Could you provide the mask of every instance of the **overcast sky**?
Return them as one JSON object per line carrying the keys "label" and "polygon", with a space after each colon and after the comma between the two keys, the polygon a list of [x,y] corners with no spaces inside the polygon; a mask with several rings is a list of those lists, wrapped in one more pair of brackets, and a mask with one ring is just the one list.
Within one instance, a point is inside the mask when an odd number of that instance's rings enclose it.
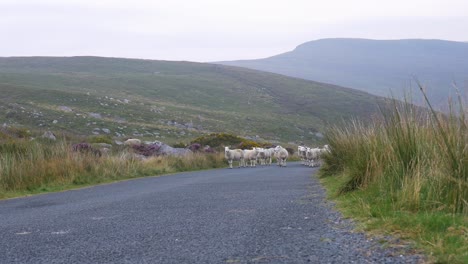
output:
{"label": "overcast sky", "polygon": [[299,44],[316,39],[340,37],[383,39],[424,38],[468,41],[468,0],[393,0],[389,1],[369,0],[290,0],[284,1],[264,0],[153,0],[0,0],[0,56],[66,56],[87,55],[172,60],[211,61],[260,58],[292,50]]}

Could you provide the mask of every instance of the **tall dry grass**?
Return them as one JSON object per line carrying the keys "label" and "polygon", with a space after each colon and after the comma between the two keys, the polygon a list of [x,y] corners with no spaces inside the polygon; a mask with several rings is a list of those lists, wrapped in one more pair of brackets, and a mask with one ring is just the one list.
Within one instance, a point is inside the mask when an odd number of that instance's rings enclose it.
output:
{"label": "tall dry grass", "polygon": [[441,211],[453,213],[468,213],[468,124],[466,117],[467,110],[459,100],[457,109],[451,108],[450,114],[443,114],[435,111],[427,100],[429,110],[422,109],[409,103],[392,100],[390,106],[381,111],[382,115],[376,118],[369,124],[353,121],[345,126],[335,126],[330,128],[326,135],[332,152],[324,157],[323,175],[345,174],[349,178],[341,188],[340,192],[347,192],[358,189],[376,188],[379,195],[385,199],[390,199],[395,210],[404,209],[414,211]]}
{"label": "tall dry grass", "polygon": [[31,192],[56,186],[59,190],[62,186],[86,185],[144,176],[157,175],[182,171],[205,169],[226,166],[222,154],[195,154],[185,157],[155,157],[144,160],[135,159],[129,152],[119,150],[112,154],[98,158],[91,154],[81,153],[72,151],[69,143],[65,141],[53,142],[48,142],[21,140],[11,140],[0,143],[0,198],[5,196],[7,192]]}

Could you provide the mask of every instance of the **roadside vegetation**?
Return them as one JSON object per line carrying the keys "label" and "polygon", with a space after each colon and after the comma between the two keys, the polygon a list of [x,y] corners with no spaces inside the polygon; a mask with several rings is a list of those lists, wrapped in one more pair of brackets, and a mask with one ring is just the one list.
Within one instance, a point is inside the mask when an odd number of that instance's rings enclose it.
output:
{"label": "roadside vegetation", "polygon": [[[223,153],[195,153],[182,157],[159,156],[142,159],[133,153],[131,149],[120,146],[113,146],[112,151],[98,158],[93,152],[80,152],[72,151],[71,139],[67,136],[61,136],[55,141],[39,138],[30,141],[30,133],[27,129],[10,128],[0,132],[0,199],[52,191],[56,191],[139,177],[160,175],[192,170],[199,170],[226,166]],[[106,139],[93,137],[89,140],[99,142]]]}
{"label": "roadside vegetation", "polygon": [[[157,148],[152,144],[144,144],[133,146],[115,145],[111,136],[101,135],[96,135],[85,137],[65,133],[58,135],[56,140],[42,138],[39,131],[31,131],[26,128],[16,127],[2,127],[0,131],[0,199],[9,198],[33,194],[71,189],[133,178],[207,169],[227,167],[227,162],[224,157],[224,146],[232,146],[237,148],[248,149],[261,146],[271,146],[270,143],[250,140],[226,133],[214,133],[196,138],[188,143],[179,142],[172,146],[189,149],[193,152],[182,156],[163,155],[157,152]],[[296,156],[291,156],[290,160],[298,160]],[[294,149],[288,148],[292,153]]]}
{"label": "roadside vegetation", "polygon": [[370,123],[352,122],[343,127],[335,126],[328,130],[326,137],[333,152],[324,156],[324,164],[321,170],[322,181],[329,191],[329,195],[336,200],[338,206],[346,216],[359,220],[363,228],[381,234],[391,234],[408,241],[415,241],[417,248],[421,248],[438,263],[468,263],[468,131],[467,110],[463,105],[461,99],[453,104],[449,116],[434,111],[426,97],[429,110],[424,110],[411,104],[392,100],[391,112],[381,111],[382,115]]}

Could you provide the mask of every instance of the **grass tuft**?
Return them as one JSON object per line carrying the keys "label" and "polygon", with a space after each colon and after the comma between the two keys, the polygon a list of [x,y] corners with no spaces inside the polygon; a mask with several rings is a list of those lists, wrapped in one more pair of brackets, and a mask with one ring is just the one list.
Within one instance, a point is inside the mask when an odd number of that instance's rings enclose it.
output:
{"label": "grass tuft", "polygon": [[436,112],[427,100],[429,111],[415,106],[407,102],[391,101],[391,111],[381,111],[382,115],[369,124],[354,121],[344,127],[332,126],[326,135],[332,152],[324,156],[324,164],[321,170],[321,176],[326,186],[332,189],[335,197],[348,216],[365,219],[367,228],[383,230],[417,241],[418,245],[435,255],[440,262],[468,263],[468,235],[467,231],[468,217],[468,123],[465,118],[466,110],[459,99],[457,112],[452,106],[450,114],[446,115]]}

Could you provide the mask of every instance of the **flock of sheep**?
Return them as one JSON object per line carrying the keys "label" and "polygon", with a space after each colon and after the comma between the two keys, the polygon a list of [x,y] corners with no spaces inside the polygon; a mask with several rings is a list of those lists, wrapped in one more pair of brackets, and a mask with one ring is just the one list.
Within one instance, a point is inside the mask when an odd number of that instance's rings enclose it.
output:
{"label": "flock of sheep", "polygon": [[289,155],[287,150],[279,145],[274,148],[257,148],[255,147],[251,150],[233,149],[229,149],[229,147],[225,147],[225,157],[229,164],[229,168],[233,169],[232,168],[233,161],[239,161],[239,167],[248,167],[246,166],[255,167],[257,164],[262,165],[272,165],[272,158],[275,157],[277,161],[277,165],[282,167],[286,167],[286,161]]}
{"label": "flock of sheep", "polygon": [[326,145],[322,148],[312,148],[304,146],[298,146],[298,154],[301,158],[302,164],[311,167],[316,167],[321,165],[321,156],[325,153],[329,153],[330,151],[329,145]]}
{"label": "flock of sheep", "polygon": [[[263,148],[255,147],[252,149],[230,149],[229,147],[225,147],[225,157],[229,164],[229,168],[233,169],[233,162],[238,161],[238,167],[256,167],[256,165],[272,165],[272,158],[276,158],[277,165],[281,167],[286,167],[286,162],[289,156],[288,151],[280,145],[270,148]],[[302,164],[311,167],[316,167],[321,165],[321,156],[325,153],[330,152],[330,146],[326,145],[322,148],[312,148],[304,146],[298,146],[298,156],[301,158]],[[138,139],[128,139],[122,144],[130,146],[140,146],[142,142]]]}

